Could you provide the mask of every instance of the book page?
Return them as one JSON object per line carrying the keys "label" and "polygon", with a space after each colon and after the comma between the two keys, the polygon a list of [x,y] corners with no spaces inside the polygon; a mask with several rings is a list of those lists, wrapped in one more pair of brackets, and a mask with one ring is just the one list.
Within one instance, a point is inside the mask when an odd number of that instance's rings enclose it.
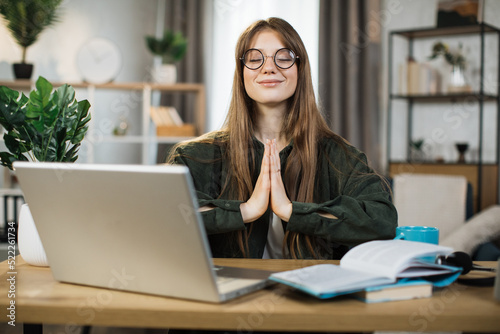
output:
{"label": "book page", "polygon": [[151,117],[156,126],[165,126],[163,125],[170,126],[175,125],[174,121],[171,118],[169,110],[170,107],[167,107],[162,106],[158,107],[151,107],[150,111]]}
{"label": "book page", "polygon": [[168,107],[169,115],[171,119],[176,126],[182,126],[184,122],[183,121],[175,107]]}
{"label": "book page", "polygon": [[[444,255],[449,254],[453,251],[451,248],[427,243],[402,240],[385,240],[381,241],[372,241],[357,246],[348,251],[341,260],[340,267],[363,271],[392,278],[396,278],[398,273],[408,265],[413,259],[428,256],[435,258],[438,255]],[[424,266],[424,263],[419,264]]]}

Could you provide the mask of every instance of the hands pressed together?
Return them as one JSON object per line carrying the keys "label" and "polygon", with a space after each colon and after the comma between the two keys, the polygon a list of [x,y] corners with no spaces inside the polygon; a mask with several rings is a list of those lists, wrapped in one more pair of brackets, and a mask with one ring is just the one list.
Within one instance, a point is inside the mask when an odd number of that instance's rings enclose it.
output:
{"label": "hands pressed together", "polygon": [[284,221],[288,221],[292,213],[292,204],[287,195],[281,177],[281,164],[277,148],[275,139],[271,140],[267,139],[265,145],[265,149],[260,174],[258,178],[253,192],[250,198],[247,202],[241,204],[240,208],[244,223],[252,222],[262,216],[267,210],[269,206],[278,217]]}

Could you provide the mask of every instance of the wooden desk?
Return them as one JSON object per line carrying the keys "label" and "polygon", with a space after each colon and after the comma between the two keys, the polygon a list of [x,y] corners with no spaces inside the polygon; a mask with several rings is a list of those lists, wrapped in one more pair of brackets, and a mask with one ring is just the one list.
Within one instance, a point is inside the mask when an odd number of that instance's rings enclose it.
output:
{"label": "wooden desk", "polygon": [[[299,293],[279,285],[253,293],[223,304],[213,304],[59,283],[54,280],[49,269],[29,266],[19,256],[16,260],[15,289],[16,323],[79,325],[141,327],[148,328],[189,328],[252,331],[280,330],[303,331],[372,331],[376,330],[419,331],[500,332],[500,302],[494,301],[492,288],[470,287],[456,284],[435,293],[432,298],[374,304],[368,304],[344,297],[323,301]],[[300,260],[251,260],[215,259],[216,264],[280,270],[292,269],[314,264],[319,262]],[[9,321],[4,314],[10,302],[8,295],[9,285],[7,280],[10,276],[6,261],[0,264],[0,305],[2,322]],[[494,266],[494,262],[482,264]]]}

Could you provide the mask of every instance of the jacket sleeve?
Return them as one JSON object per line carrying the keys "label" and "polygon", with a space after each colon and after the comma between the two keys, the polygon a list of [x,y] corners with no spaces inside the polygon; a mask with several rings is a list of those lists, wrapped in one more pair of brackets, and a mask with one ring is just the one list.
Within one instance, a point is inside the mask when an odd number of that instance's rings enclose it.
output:
{"label": "jacket sleeve", "polygon": [[213,153],[211,157],[207,157],[207,151],[214,150],[214,147],[198,147],[197,144],[190,144],[189,148],[181,146],[175,150],[173,163],[187,166],[189,168],[197,194],[199,207],[208,207],[209,209],[201,212],[207,234],[216,234],[245,229],[245,225],[241,216],[240,205],[243,201],[222,199],[218,198],[220,193],[222,174],[220,170],[220,163],[214,162]]}
{"label": "jacket sleeve", "polygon": [[[287,226],[288,231],[298,232],[322,238],[326,240],[351,247],[369,240],[394,238],[397,224],[397,212],[391,201],[390,194],[380,176],[374,173],[367,165],[365,154],[359,153],[357,158],[352,159],[351,168],[329,168],[328,176],[322,175],[324,179],[319,182],[329,182],[330,198],[320,203],[308,203],[292,202],[293,210]],[[324,217],[318,213],[331,213],[336,219]],[[334,161],[331,153],[329,158]]]}

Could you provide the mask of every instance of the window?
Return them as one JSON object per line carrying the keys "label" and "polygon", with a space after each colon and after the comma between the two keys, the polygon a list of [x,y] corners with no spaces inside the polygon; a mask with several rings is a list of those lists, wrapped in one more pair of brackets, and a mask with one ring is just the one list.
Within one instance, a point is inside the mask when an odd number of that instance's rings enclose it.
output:
{"label": "window", "polygon": [[319,0],[304,1],[300,0],[253,0],[249,1],[241,0],[214,0],[211,8],[207,12],[207,22],[213,28],[208,32],[205,40],[213,42],[207,44],[207,56],[205,60],[207,95],[207,130],[212,131],[220,128],[224,122],[230,102],[233,78],[235,66],[234,55],[237,40],[242,31],[254,21],[271,17],[279,17],[288,21],[297,31],[301,37],[306,47],[311,65],[312,76],[316,92],[317,92],[318,64],[318,37],[319,15]]}

